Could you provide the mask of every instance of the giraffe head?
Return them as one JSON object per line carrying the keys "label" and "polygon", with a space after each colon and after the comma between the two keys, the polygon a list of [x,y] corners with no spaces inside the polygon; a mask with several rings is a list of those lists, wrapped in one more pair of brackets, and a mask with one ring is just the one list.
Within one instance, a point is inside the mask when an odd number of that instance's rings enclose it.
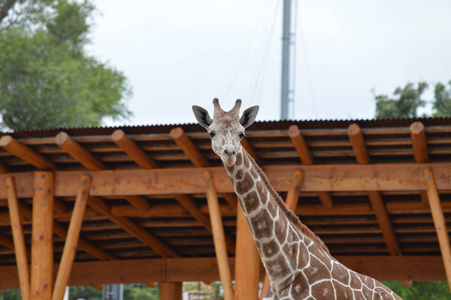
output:
{"label": "giraffe head", "polygon": [[200,125],[204,127],[208,132],[211,138],[213,151],[219,156],[224,164],[229,167],[235,164],[236,160],[236,155],[241,149],[240,141],[245,135],[245,129],[253,123],[259,110],[259,106],[253,106],[245,110],[240,118],[239,113],[241,105],[241,100],[237,100],[234,106],[230,111],[226,112],[219,106],[219,101],[216,97],[213,101],[214,107],[213,120],[206,109],[195,105],[192,107],[196,118]]}

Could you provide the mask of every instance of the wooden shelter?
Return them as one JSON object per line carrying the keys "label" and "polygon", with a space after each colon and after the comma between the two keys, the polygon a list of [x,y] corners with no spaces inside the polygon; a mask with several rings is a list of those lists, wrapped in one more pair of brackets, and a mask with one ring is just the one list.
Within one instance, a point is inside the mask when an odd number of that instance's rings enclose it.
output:
{"label": "wooden shelter", "polygon": [[[162,299],[180,299],[182,281],[222,281],[226,298],[249,299],[256,298],[257,283],[264,276],[246,223],[243,219],[230,181],[220,160],[212,151],[209,137],[202,127],[194,124],[177,125],[26,131],[2,134],[0,144],[0,289],[20,287],[25,299],[61,299],[65,285],[100,285],[115,283],[161,283]],[[451,259],[449,237],[451,217],[451,119],[447,118],[424,119],[256,122],[248,130],[242,144],[264,170],[273,186],[290,204],[303,223],[322,238],[334,256],[352,269],[382,280],[451,280]],[[232,282],[236,277],[236,289],[232,292]]]}

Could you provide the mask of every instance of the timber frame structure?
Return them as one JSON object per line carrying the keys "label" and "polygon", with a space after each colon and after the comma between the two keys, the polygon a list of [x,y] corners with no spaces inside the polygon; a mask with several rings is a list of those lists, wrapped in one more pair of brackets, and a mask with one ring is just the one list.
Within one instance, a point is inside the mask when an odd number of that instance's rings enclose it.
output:
{"label": "timber frame structure", "polygon": [[[66,285],[90,285],[98,287],[104,284],[121,283],[161,283],[162,299],[181,299],[181,281],[222,281],[225,298],[256,299],[257,282],[264,278],[248,227],[242,220],[232,185],[220,160],[212,151],[208,134],[197,124],[104,128],[63,129],[2,133],[0,142],[0,289],[20,288],[24,299],[61,299]],[[256,122],[248,130],[242,144],[264,170],[273,186],[306,225],[324,240],[332,255],[354,270],[382,280],[418,281],[425,280],[447,280],[451,285],[451,257],[449,237],[451,218],[451,118],[426,118],[424,119]],[[232,281],[236,278],[236,289],[232,291]]]}

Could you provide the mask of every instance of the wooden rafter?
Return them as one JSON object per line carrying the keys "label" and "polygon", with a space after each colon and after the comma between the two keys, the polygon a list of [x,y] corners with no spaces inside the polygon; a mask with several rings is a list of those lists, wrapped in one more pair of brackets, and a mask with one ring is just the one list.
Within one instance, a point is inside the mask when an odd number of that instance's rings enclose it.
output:
{"label": "wooden rafter", "polygon": [[157,163],[145,154],[143,150],[132,140],[127,136],[123,130],[117,129],[119,130],[114,131],[111,137],[114,142],[129,156],[143,169],[149,169],[158,168]]}
{"label": "wooden rafter", "polygon": [[170,131],[170,136],[174,141],[182,150],[196,167],[205,167],[210,166],[208,162],[184,131],[181,127],[177,127]]}
{"label": "wooden rafter", "polygon": [[91,178],[88,176],[81,176],[80,187],[77,195],[73,212],[68,231],[68,238],[66,239],[58,272],[56,278],[52,298],[54,300],[58,300],[63,299],[66,287],[68,284],[69,278],[75,258],[80,231],[82,225],[83,217],[87,202],[91,185]]}
{"label": "wooden rafter", "polygon": [[237,209],[237,207],[238,203],[237,198],[235,193],[223,193],[222,196],[230,206],[233,209]]}
{"label": "wooden rafter", "polygon": [[451,250],[449,237],[444,215],[441,205],[433,170],[427,167],[424,172],[424,176],[427,186],[427,192],[433,219],[438,238],[443,261],[448,283],[451,290]]}
{"label": "wooden rafter", "polygon": [[57,166],[37,152],[19,142],[9,135],[5,135],[0,138],[0,147],[1,147],[13,155],[20,158],[25,161],[31,164],[39,169],[46,170],[57,170]]}
{"label": "wooden rafter", "polygon": [[[402,254],[388,213],[383,201],[382,196],[379,191],[369,191],[368,196],[375,213],[390,254],[394,256]],[[354,123],[348,127],[348,135],[356,158],[359,164],[364,165],[370,163],[369,157],[360,127]]]}
{"label": "wooden rafter", "polygon": [[86,168],[92,171],[97,171],[104,170],[107,168],[88,151],[84,148],[77,142],[72,139],[66,132],[61,132],[56,135],[55,139],[56,145],[57,145]]}
{"label": "wooden rafter", "polygon": [[259,158],[254,149],[250,143],[247,137],[243,137],[241,141],[241,145],[255,161],[259,166],[262,166],[262,163]]}
{"label": "wooden rafter", "polygon": [[88,203],[90,207],[102,215],[106,217],[111,221],[119,226],[131,235],[141,241],[152,249],[157,253],[163,257],[179,257],[179,255],[167,245],[155,236],[148,232],[140,226],[132,221],[124,217],[114,216],[111,211],[110,207],[106,204],[104,200],[96,197],[89,197]]}
{"label": "wooden rafter", "polygon": [[[186,195],[178,194],[173,197],[179,202],[181,206],[185,209],[200,223],[210,232],[212,233],[212,228],[210,220],[207,215],[199,211],[199,209],[192,198]],[[235,242],[232,237],[231,237],[226,233],[224,233],[225,241],[228,252],[235,255]]]}
{"label": "wooden rafter", "polygon": [[[415,122],[411,124],[409,129],[410,131],[415,162],[420,164],[427,163],[428,159],[427,145],[426,142],[425,130],[424,125],[420,122]],[[420,191],[420,196],[423,203],[428,206],[429,202],[427,198],[427,192],[423,190],[424,191]]]}
{"label": "wooden rafter", "polygon": [[215,184],[212,173],[208,171],[204,173],[204,179],[206,187],[206,192],[208,204],[210,219],[212,227],[213,236],[218,267],[221,281],[224,293],[224,300],[231,300],[234,298],[234,294],[232,285],[231,272],[227,254],[224,231],[221,215],[219,208],[219,204],[216,191]]}
{"label": "wooden rafter", "polygon": [[14,247],[19,278],[21,294],[24,299],[30,299],[30,276],[29,271],[27,250],[26,247],[23,230],[21,222],[22,219],[20,215],[19,205],[19,201],[16,194],[16,189],[13,177],[7,177],[6,182],[6,186],[8,194],[8,204],[14,243]]}
{"label": "wooden rafter", "polygon": [[312,156],[304,139],[297,125],[293,125],[289,127],[288,134],[292,142],[296,149],[301,160],[304,165],[313,165],[313,160]]}

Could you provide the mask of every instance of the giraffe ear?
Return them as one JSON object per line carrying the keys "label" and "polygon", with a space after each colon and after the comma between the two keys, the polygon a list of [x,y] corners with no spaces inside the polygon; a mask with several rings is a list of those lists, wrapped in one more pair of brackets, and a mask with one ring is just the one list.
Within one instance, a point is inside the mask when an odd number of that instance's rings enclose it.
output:
{"label": "giraffe ear", "polygon": [[203,108],[199,106],[193,105],[192,108],[195,116],[200,125],[206,129],[213,123],[213,121],[209,115],[208,111]]}
{"label": "giraffe ear", "polygon": [[240,119],[240,121],[241,125],[245,128],[249,127],[254,121],[256,117],[259,110],[259,106],[252,106],[244,111]]}

